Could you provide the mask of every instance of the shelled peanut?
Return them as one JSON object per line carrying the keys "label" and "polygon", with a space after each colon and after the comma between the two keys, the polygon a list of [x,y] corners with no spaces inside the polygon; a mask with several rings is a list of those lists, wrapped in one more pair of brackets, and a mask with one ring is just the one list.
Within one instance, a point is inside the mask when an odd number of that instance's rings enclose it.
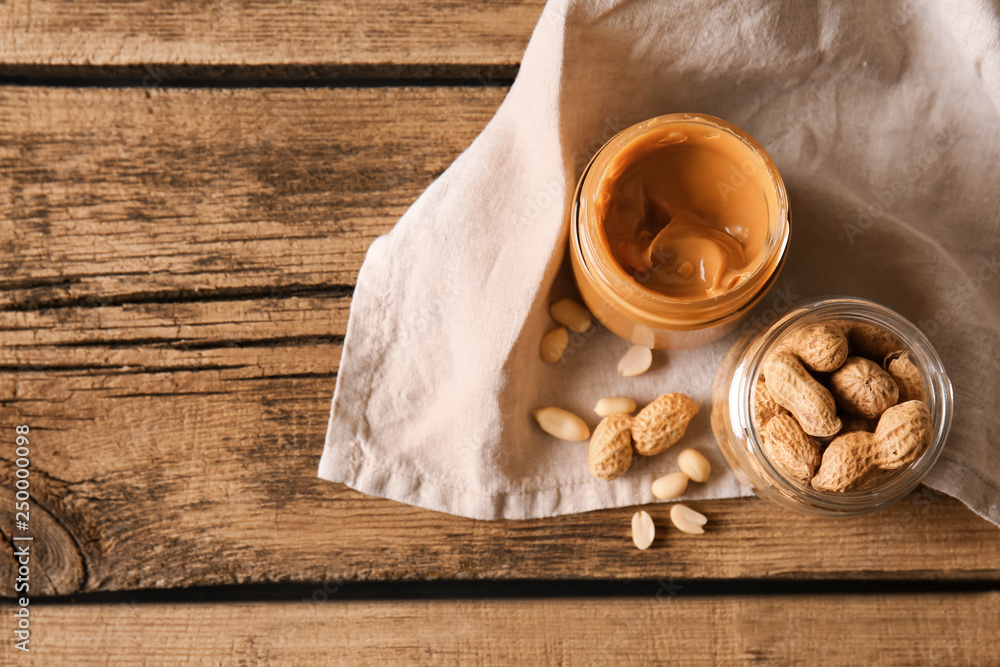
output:
{"label": "shelled peanut", "polygon": [[569,343],[569,329],[579,333],[587,332],[591,325],[591,318],[590,314],[583,305],[573,299],[565,298],[550,305],[550,314],[553,320],[561,325],[549,331],[541,338],[539,350],[541,359],[547,363],[554,363],[560,360]]}
{"label": "shelled peanut", "polygon": [[[541,430],[559,439],[569,441],[590,440],[588,463],[591,473],[599,479],[613,480],[625,474],[632,462],[633,452],[645,456],[654,456],[675,444],[684,434],[690,421],[699,411],[699,405],[687,395],[671,393],[660,396],[632,417],[638,405],[628,397],[607,397],[599,400],[594,410],[603,419],[594,430],[592,435],[585,421],[577,415],[558,407],[543,407],[532,412]],[[568,344],[568,328],[581,334],[591,327],[591,315],[581,303],[567,297],[550,304],[550,316],[561,325],[545,334],[540,341],[540,356],[544,362],[553,363],[560,359]],[[652,364],[652,350],[634,344],[618,363],[618,372],[624,377],[632,377],[646,372]],[[685,475],[690,471],[690,479],[705,481],[711,467],[700,453],[689,450],[684,453]]]}
{"label": "shelled peanut", "polygon": [[926,387],[910,353],[892,333],[874,325],[859,322],[833,321],[806,326],[784,337],[764,361],[754,394],[754,417],[764,452],[781,472],[820,491],[843,492],[869,487],[895,470],[915,461],[930,443],[933,423],[926,402]]}
{"label": "shelled peanut", "polygon": [[[601,398],[594,411],[604,417],[591,434],[586,422],[576,414],[557,407],[546,407],[532,412],[540,428],[554,437],[568,441],[590,440],[588,463],[591,473],[599,479],[613,480],[624,475],[632,463],[633,451],[638,455],[653,456],[666,450],[683,437],[690,421],[699,411],[699,405],[687,395],[671,392],[660,397],[646,406],[634,417],[629,414],[637,408],[635,401],[622,397]],[[685,450],[682,454],[682,470],[696,481],[704,481],[709,476],[710,466],[707,460],[697,452]]]}

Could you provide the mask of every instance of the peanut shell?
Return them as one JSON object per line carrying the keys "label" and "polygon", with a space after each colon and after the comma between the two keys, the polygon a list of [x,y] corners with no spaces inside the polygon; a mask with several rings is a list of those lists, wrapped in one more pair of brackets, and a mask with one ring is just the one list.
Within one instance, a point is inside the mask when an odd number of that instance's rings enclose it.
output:
{"label": "peanut shell", "polygon": [[899,393],[896,383],[877,363],[863,357],[851,357],[830,376],[831,390],[837,404],[847,413],[857,417],[875,418],[897,403]]}
{"label": "peanut shell", "polygon": [[813,436],[825,437],[835,435],[841,429],[841,421],[836,413],[836,405],[830,391],[811,376],[795,356],[786,352],[777,351],[769,355],[763,365],[766,389],[776,402],[792,414],[806,433]]}
{"label": "peanut shell", "polygon": [[897,469],[916,460],[923,452],[930,442],[933,424],[929,410],[923,402],[913,400],[905,402],[888,409],[880,419],[874,435],[878,442],[874,461],[879,467],[889,470]]}
{"label": "peanut shell", "polygon": [[880,361],[891,352],[902,348],[902,344],[896,336],[881,328],[867,323],[851,322],[844,325],[847,330],[847,336],[852,352],[856,356],[862,356],[872,360]]}
{"label": "peanut shell", "polygon": [[767,390],[763,376],[761,374],[758,378],[755,390],[755,396],[753,406],[755,423],[759,433],[762,433],[767,423],[774,417],[781,414],[790,414],[787,410],[778,404],[773,398]]}
{"label": "peanut shell", "polygon": [[787,413],[772,418],[765,427],[761,444],[768,457],[780,471],[808,485],[821,461],[819,444],[804,432],[794,417]]}
{"label": "peanut shell", "polygon": [[631,433],[632,419],[628,414],[618,413],[604,418],[595,429],[591,438],[588,455],[588,465],[593,476],[599,479],[612,480],[624,475],[632,462],[632,452]]}
{"label": "peanut shell", "polygon": [[781,342],[778,349],[792,353],[806,366],[816,372],[831,372],[840,367],[848,356],[848,340],[842,328],[832,323],[821,323],[806,326],[786,336]]}
{"label": "peanut shell", "polygon": [[899,389],[899,403],[916,400],[926,403],[927,399],[925,386],[919,370],[913,362],[909,351],[895,351],[886,356],[884,363],[884,367]]}
{"label": "peanut shell", "polygon": [[661,396],[641,410],[632,420],[632,436],[636,450],[640,455],[651,456],[660,453],[674,444],[683,436],[690,421],[699,411],[699,406],[692,398],[680,393],[672,393]]}
{"label": "peanut shell", "polygon": [[820,466],[810,483],[815,490],[841,492],[855,490],[866,484],[870,475],[874,474],[877,469],[874,458],[875,444],[875,435],[864,432],[852,432],[837,437],[832,441],[823,454]]}

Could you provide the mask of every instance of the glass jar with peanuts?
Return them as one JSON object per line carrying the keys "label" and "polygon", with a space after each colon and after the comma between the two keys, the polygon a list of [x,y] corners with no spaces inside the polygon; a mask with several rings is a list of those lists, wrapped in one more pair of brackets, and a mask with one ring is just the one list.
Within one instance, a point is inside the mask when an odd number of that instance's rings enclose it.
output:
{"label": "glass jar with peanuts", "polygon": [[952,386],[940,359],[923,333],[913,324],[885,306],[860,298],[832,297],[811,301],[793,310],[765,330],[741,336],[724,358],[714,380],[711,424],[720,449],[737,478],[757,494],[787,508],[814,515],[853,515],[873,511],[904,497],[924,479],[940,455],[949,430],[953,408]]}

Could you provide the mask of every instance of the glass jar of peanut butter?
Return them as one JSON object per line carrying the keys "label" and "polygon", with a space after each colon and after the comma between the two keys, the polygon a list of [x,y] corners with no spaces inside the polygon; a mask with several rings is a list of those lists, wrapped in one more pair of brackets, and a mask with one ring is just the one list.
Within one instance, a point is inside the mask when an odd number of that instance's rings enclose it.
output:
{"label": "glass jar of peanut butter", "polygon": [[[904,497],[924,479],[940,456],[951,424],[953,409],[952,386],[941,360],[921,330],[899,314],[879,304],[853,297],[829,297],[804,303],[764,330],[747,332],[732,346],[720,365],[713,386],[711,425],[720,450],[737,479],[759,496],[802,513],[826,516],[848,516],[874,511]],[[830,411],[826,419],[817,419],[817,407],[824,399]]]}
{"label": "glass jar of peanut butter", "polygon": [[775,165],[761,146],[739,128],[709,115],[680,113],[661,116],[631,126],[608,141],[591,160],[578,185],[571,214],[570,250],[574,274],[583,298],[593,315],[612,331],[640,346],[662,349],[689,348],[713,342],[733,330],[774,283],[782,267],[789,241],[790,221],[786,191]]}

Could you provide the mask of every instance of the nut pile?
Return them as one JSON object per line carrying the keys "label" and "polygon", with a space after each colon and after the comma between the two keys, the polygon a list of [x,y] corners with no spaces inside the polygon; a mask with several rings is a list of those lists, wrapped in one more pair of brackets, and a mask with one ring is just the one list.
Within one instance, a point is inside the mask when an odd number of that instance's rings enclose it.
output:
{"label": "nut pile", "polygon": [[[560,326],[549,331],[541,338],[539,350],[540,358],[547,363],[555,363],[561,359],[570,342],[569,329],[579,334],[587,332],[591,325],[591,316],[584,305],[571,298],[565,298],[550,304],[550,315]],[[618,372],[624,377],[634,377],[644,373],[652,366],[652,349],[634,344],[618,362]]]}
{"label": "nut pile", "polygon": [[550,305],[550,315],[560,325],[547,333],[541,338],[539,351],[541,359],[547,363],[554,363],[560,360],[569,343],[569,328],[578,333],[585,333],[591,327],[591,318],[590,314],[583,305],[573,299],[565,298]]}
{"label": "nut pile", "polygon": [[670,393],[659,397],[633,417],[626,413],[609,414],[599,423],[591,437],[588,460],[591,473],[599,479],[612,480],[625,474],[631,464],[633,449],[638,455],[653,456],[664,451],[676,443],[684,434],[690,421],[699,412],[699,406],[692,398],[680,393]]}
{"label": "nut pile", "polygon": [[[581,441],[590,438],[588,462],[591,473],[599,479],[614,480],[625,474],[632,462],[633,450],[643,456],[654,456],[674,445],[684,434],[690,421],[699,411],[699,405],[688,396],[676,392],[661,396],[644,408],[634,418],[630,413],[638,407],[631,399],[620,397],[601,398],[594,410],[604,417],[591,435],[589,428],[582,418],[566,410],[555,407],[537,409],[532,413],[542,430],[559,439],[570,441]],[[709,462],[693,450],[688,450],[699,458],[689,455],[679,464],[688,466],[692,471],[689,476],[697,481],[702,476],[707,479]]]}
{"label": "nut pile", "polygon": [[891,333],[873,325],[856,322],[836,321],[806,326],[786,336],[764,362],[755,390],[754,416],[763,449],[773,464],[789,477],[820,491],[842,492],[872,487],[893,471],[914,462],[930,443],[933,422],[926,404],[926,391],[920,372],[899,340]]}
{"label": "nut pile", "polygon": [[[633,452],[650,457],[663,452],[682,438],[690,421],[700,411],[697,403],[685,394],[671,393],[659,397],[633,417],[630,413],[638,407],[633,400],[623,397],[608,397],[598,401],[594,411],[603,418],[590,437],[588,462],[591,473],[596,478],[610,481],[623,476],[632,463]],[[706,482],[711,474],[711,464],[700,452],[689,448],[680,453],[677,460],[680,471],[670,473],[654,481],[651,488],[653,495],[661,499],[674,499],[684,494],[689,481]],[[577,441],[585,440],[589,434],[588,426],[579,416],[560,408],[548,407],[535,411],[534,415],[540,427],[549,434],[564,440]],[[703,534],[707,518],[699,512],[680,504],[674,504],[670,513],[671,522],[681,531],[692,534]],[[639,511],[632,517],[632,539],[638,549],[645,550],[653,543],[656,531],[653,520],[647,512]]]}
{"label": "nut pile", "polygon": [[[554,437],[569,441],[582,441],[589,438],[588,466],[593,477],[604,480],[614,480],[625,474],[631,465],[634,453],[645,456],[654,456],[668,449],[683,437],[691,420],[699,411],[698,403],[684,393],[669,393],[661,396],[633,416],[638,404],[628,397],[605,397],[597,402],[594,412],[603,418],[591,434],[589,427],[580,416],[559,407],[545,407],[532,412],[540,428]],[[591,325],[590,315],[582,304],[571,299],[563,299],[550,305],[550,315],[560,325],[545,334],[540,341],[539,355],[546,364],[560,361],[569,343],[569,329],[579,333],[587,331]],[[678,455],[678,471],[655,480],[651,488],[653,495],[661,499],[674,499],[684,494],[689,481],[707,482],[712,466],[701,453],[687,448]],[[617,370],[623,377],[633,377],[646,372],[652,366],[652,350],[634,344],[619,361]],[[702,535],[708,518],[680,503],[671,507],[671,522],[682,532]],[[644,551],[654,542],[656,526],[647,511],[638,511],[632,518],[632,537],[637,548]]]}

